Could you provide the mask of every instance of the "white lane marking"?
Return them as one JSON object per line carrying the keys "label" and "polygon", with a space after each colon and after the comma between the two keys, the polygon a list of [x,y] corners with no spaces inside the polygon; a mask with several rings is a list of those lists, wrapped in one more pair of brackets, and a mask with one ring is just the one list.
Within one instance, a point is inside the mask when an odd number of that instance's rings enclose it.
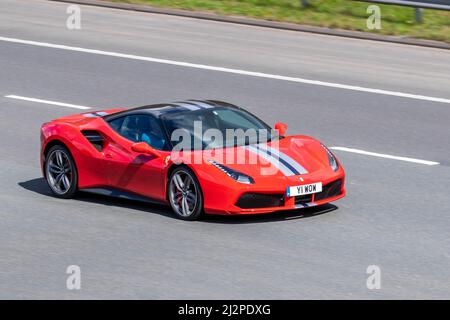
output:
{"label": "white lane marking", "polygon": [[53,101],[39,99],[27,97],[12,95],[7,95],[6,98],[16,99],[21,100],[33,102],[59,106],[73,108],[80,109],[84,110],[91,109],[91,107],[76,105],[65,103],[64,103]]}
{"label": "white lane marking", "polygon": [[301,83],[349,90],[407,98],[435,102],[446,103],[450,104],[450,99],[406,93],[401,92],[370,88],[322,81],[293,77],[284,76],[236,69],[199,64],[149,57],[121,53],[76,47],[49,43],[26,40],[4,37],[0,37],[0,41],[24,44],[58,49],[88,53],[116,57],[121,58],[138,60],[156,63],[180,66],[235,74],[264,78]]}
{"label": "white lane marking", "polygon": [[[344,147],[330,147],[330,149],[335,150],[365,155],[404,161],[422,164],[427,165],[438,165],[441,163],[432,161],[410,158],[406,157],[396,156],[372,152],[356,149]],[[86,110],[92,108],[90,107],[70,104],[53,101],[39,99],[27,97],[12,95],[7,95],[6,98],[10,98],[15,99],[27,101],[52,105],[54,105],[66,107]]]}
{"label": "white lane marking", "polygon": [[378,157],[396,160],[411,162],[420,164],[429,165],[437,165],[441,164],[439,162],[424,160],[405,157],[389,155],[385,154],[370,152],[357,149],[350,148],[344,147],[330,147],[330,149],[335,150],[360,154],[370,156]]}

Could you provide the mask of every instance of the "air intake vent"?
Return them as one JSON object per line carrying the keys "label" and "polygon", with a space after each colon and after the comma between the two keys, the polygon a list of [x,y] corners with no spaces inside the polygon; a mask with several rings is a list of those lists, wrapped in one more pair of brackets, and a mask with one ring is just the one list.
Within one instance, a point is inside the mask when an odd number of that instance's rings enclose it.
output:
{"label": "air intake vent", "polygon": [[342,180],[340,179],[332,182],[324,186],[322,192],[318,193],[315,194],[314,200],[317,201],[323,200],[328,198],[335,197],[341,194],[342,184]]}
{"label": "air intake vent", "polygon": [[82,133],[87,140],[99,151],[102,151],[103,148],[104,138],[99,132],[91,130],[86,130],[82,131]]}
{"label": "air intake vent", "polygon": [[312,194],[308,195],[296,196],[295,198],[295,205],[304,205],[312,202]]}
{"label": "air intake vent", "polygon": [[277,207],[284,206],[284,194],[268,194],[248,193],[244,193],[239,199],[235,205],[243,209],[262,208]]}

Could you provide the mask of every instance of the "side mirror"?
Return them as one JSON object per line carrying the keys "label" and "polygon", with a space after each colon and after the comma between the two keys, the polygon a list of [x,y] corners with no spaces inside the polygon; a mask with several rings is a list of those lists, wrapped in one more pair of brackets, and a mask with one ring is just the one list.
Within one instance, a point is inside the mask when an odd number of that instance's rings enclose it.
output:
{"label": "side mirror", "polygon": [[150,145],[144,142],[140,142],[132,144],[131,149],[135,152],[143,154],[153,155],[159,157],[160,155],[160,154],[157,150],[153,149]]}
{"label": "side mirror", "polygon": [[287,125],[286,124],[281,122],[278,122],[275,124],[275,128],[278,132],[280,136],[284,136],[285,133],[287,129]]}

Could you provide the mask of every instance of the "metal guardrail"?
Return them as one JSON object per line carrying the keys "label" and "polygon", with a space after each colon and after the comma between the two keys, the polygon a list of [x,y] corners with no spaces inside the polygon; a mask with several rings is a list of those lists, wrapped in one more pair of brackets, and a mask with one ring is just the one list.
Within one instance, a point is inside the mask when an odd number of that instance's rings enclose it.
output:
{"label": "metal guardrail", "polygon": [[415,18],[417,23],[422,23],[423,21],[422,8],[426,9],[445,10],[450,11],[450,0],[392,0],[353,0],[355,1],[364,2],[385,4],[392,5],[406,6],[415,8]]}
{"label": "metal guardrail", "polygon": [[[422,12],[422,8],[426,9],[445,10],[450,11],[450,0],[391,0],[353,0],[353,1],[383,4],[404,6],[413,7],[415,8],[415,17],[417,22],[420,23],[423,21]],[[309,0],[300,0],[300,5],[304,8],[309,7]]]}
{"label": "metal guardrail", "polygon": [[[393,0],[354,0],[352,1],[367,2],[385,4],[397,5],[402,6],[408,6],[417,8],[421,8],[441,10],[450,10],[450,0]],[[309,7],[309,0],[300,0],[300,5],[303,7]]]}
{"label": "metal guardrail", "polygon": [[414,7],[417,8],[433,9],[440,10],[450,10],[450,0],[427,0],[429,1],[423,0],[355,0],[361,2],[367,2],[385,4]]}

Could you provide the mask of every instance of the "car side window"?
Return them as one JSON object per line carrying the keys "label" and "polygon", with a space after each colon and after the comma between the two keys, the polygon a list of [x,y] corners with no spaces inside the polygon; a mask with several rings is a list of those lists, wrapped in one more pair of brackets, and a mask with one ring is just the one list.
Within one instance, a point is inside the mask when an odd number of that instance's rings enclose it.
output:
{"label": "car side window", "polygon": [[120,117],[120,118],[115,119],[108,122],[112,129],[118,133],[119,133],[124,120],[124,117]]}
{"label": "car side window", "polygon": [[[130,115],[109,122],[112,128],[117,131],[120,135],[134,142],[145,142],[154,148],[159,150],[164,149],[166,143],[163,131],[160,125],[157,120],[153,117],[146,115]],[[118,120],[122,120],[121,124]],[[114,128],[119,126],[117,130]],[[112,123],[116,121],[118,123]]]}

